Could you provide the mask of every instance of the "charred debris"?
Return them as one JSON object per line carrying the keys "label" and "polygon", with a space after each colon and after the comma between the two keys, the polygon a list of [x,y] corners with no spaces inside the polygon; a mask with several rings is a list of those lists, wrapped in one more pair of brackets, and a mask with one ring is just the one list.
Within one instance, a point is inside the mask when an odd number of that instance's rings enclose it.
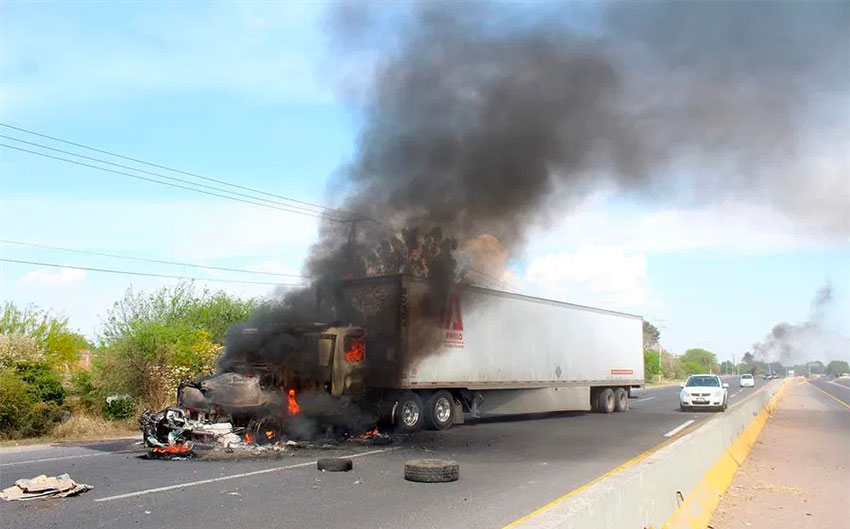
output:
{"label": "charred debris", "polygon": [[[303,448],[333,447],[343,443],[381,445],[394,441],[389,433],[379,431],[379,415],[374,406],[364,406],[360,399],[334,387],[334,351],[327,344],[328,333],[343,328],[351,335],[344,338],[345,365],[362,365],[359,376],[364,380],[368,375],[365,357],[366,331],[350,331],[340,323],[346,301],[341,292],[348,280],[333,285],[327,282],[289,294],[279,304],[262,307],[248,321],[228,329],[225,351],[219,360],[217,372],[180,384],[177,393],[177,405],[157,412],[147,411],[139,418],[144,444],[150,449],[148,457],[162,459],[179,459],[225,453],[241,455],[284,454]],[[439,295],[449,290],[449,285],[437,287],[432,280],[434,270],[440,270],[439,279],[450,278],[449,284],[464,280],[456,274],[452,253],[457,242],[442,238],[440,230],[434,229],[420,237],[415,230],[407,230],[364,254],[359,262],[368,267],[367,274],[407,274],[428,278],[430,292]],[[303,321],[320,316],[337,319],[324,322]],[[435,324],[441,320],[442,311],[434,311]],[[429,301],[429,307],[441,304]]]}

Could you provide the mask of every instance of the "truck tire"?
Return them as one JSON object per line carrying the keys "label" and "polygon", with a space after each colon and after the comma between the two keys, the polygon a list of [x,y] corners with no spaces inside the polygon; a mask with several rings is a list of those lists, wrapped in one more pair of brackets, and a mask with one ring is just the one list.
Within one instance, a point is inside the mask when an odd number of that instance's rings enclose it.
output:
{"label": "truck tire", "polygon": [[423,427],[425,415],[423,403],[421,398],[415,393],[411,391],[407,391],[398,398],[394,416],[394,421],[396,429],[400,432],[405,433],[411,433],[419,431]]}
{"label": "truck tire", "polygon": [[615,410],[617,412],[626,412],[629,408],[629,401],[628,392],[623,388],[621,387],[614,390]]}
{"label": "truck tire", "polygon": [[346,472],[352,470],[353,466],[353,461],[348,458],[325,458],[317,460],[317,467],[319,471],[338,472]]}
{"label": "truck tire", "polygon": [[459,477],[459,465],[454,461],[435,459],[406,460],[404,467],[404,478],[409,481],[427,483],[436,483],[457,481]]}
{"label": "truck tire", "polygon": [[615,409],[615,404],[614,391],[610,388],[603,388],[598,394],[597,401],[598,399],[597,410],[598,412],[607,414],[612,413]]}
{"label": "truck tire", "polygon": [[440,430],[446,430],[452,426],[452,415],[454,399],[450,392],[443,390],[438,390],[427,399],[424,406],[424,417],[426,426],[433,429]]}

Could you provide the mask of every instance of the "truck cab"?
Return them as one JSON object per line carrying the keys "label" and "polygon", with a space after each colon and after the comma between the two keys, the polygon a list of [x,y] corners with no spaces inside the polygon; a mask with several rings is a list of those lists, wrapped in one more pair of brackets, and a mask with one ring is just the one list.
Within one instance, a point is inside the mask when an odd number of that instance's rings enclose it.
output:
{"label": "truck cab", "polygon": [[317,385],[323,388],[333,396],[338,397],[344,395],[350,396],[356,400],[364,395],[366,388],[367,360],[366,355],[366,331],[363,327],[351,326],[344,327],[330,327],[315,336],[315,359],[317,370]]}

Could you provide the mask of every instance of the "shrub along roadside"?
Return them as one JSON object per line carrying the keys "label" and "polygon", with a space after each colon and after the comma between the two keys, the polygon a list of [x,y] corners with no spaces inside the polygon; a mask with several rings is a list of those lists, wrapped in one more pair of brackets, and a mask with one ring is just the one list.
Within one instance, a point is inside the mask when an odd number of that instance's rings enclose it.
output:
{"label": "shrub along roadside", "polygon": [[[60,421],[64,410],[56,401],[41,401],[38,395],[43,394],[43,389],[22,379],[17,369],[8,368],[0,371],[0,431],[3,437],[17,439],[42,435],[48,432],[56,423]],[[52,386],[52,381],[47,385]]]}

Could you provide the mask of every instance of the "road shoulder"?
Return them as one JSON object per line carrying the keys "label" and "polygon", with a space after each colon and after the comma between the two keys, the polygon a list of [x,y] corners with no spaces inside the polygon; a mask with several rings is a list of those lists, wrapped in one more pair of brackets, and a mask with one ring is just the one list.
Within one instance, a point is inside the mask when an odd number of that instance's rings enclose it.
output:
{"label": "road shoulder", "polygon": [[721,500],[709,526],[715,529],[728,529],[742,527],[773,529],[778,527],[813,528],[821,529],[847,527],[847,507],[850,503],[850,454],[847,450],[847,440],[850,436],[850,411],[827,399],[806,382],[788,388],[785,397],[781,400],[749,456],[737,473],[730,487]]}

